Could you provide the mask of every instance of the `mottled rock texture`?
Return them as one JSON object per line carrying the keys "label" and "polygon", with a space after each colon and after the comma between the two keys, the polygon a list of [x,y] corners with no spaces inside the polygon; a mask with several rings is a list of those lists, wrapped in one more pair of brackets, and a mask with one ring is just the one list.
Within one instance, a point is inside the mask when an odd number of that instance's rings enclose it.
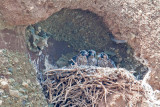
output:
{"label": "mottled rock texture", "polygon": [[130,45],[135,49],[135,56],[143,60],[141,61],[152,68],[152,75],[150,80],[149,81],[153,87],[153,88],[158,89],[160,89],[160,80],[155,78],[154,74],[155,74],[160,77],[160,41],[160,1],[158,0],[140,0],[142,1],[136,0],[81,0],[36,0],[38,1],[32,0],[1,0],[0,7],[0,12],[3,17],[5,21],[13,25],[27,25],[32,24],[45,19],[53,13],[58,11],[63,8],[70,8],[74,9],[76,8],[80,8],[84,10],[89,10],[95,13],[104,18],[104,22],[109,26],[109,28],[115,36],[116,38],[121,39],[127,40]]}
{"label": "mottled rock texture", "polygon": [[1,1],[0,7],[0,11],[2,15],[6,21],[13,24],[14,25],[24,25],[24,24],[26,25],[37,22],[37,21],[45,19],[47,17],[52,14],[54,8],[51,7],[54,7],[53,3],[48,0],[35,0],[37,1],[33,0],[1,0],[0,3]]}
{"label": "mottled rock texture", "polygon": [[25,52],[27,51],[25,42],[25,38],[23,32],[25,29],[24,27],[16,27],[18,28],[10,29],[6,28],[2,30],[0,30],[0,49],[6,49],[11,50],[15,52]]}
{"label": "mottled rock texture", "polygon": [[160,1],[158,0],[36,0],[38,1],[32,0],[1,0],[0,6],[0,10],[1,16],[4,20],[10,24],[15,25],[27,25],[32,24],[45,19],[53,13],[58,11],[63,8],[70,8],[74,9],[76,8],[80,8],[84,10],[89,10],[95,13],[104,18],[104,23],[108,25],[110,29],[117,39],[122,39],[127,40],[130,45],[134,48],[135,52],[135,56],[138,58],[149,67],[151,68],[151,77],[149,80],[149,82],[154,89],[160,89],[160,33]]}
{"label": "mottled rock texture", "polygon": [[42,95],[42,90],[36,78],[36,73],[32,66],[29,62],[27,55],[26,55],[22,52],[9,51],[6,49],[0,49],[0,101],[1,99],[0,103],[1,107],[11,107],[9,106],[18,107],[27,107],[31,106],[40,107],[46,107],[47,105],[47,103],[43,94]]}

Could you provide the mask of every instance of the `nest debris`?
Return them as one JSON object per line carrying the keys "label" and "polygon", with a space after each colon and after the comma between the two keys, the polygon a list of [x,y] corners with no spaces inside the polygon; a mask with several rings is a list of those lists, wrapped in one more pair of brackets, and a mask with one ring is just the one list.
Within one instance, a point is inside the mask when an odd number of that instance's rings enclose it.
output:
{"label": "nest debris", "polygon": [[54,69],[45,73],[45,80],[42,84],[45,94],[48,99],[48,103],[52,104],[55,107],[65,107],[69,106],[82,107],[116,107],[116,104],[118,107],[133,106],[131,107],[138,106],[136,105],[141,103],[145,95],[144,91],[139,81],[136,81],[133,75],[127,71],[123,69],[111,68],[106,68],[91,66],[76,66],[76,67],[61,69]]}

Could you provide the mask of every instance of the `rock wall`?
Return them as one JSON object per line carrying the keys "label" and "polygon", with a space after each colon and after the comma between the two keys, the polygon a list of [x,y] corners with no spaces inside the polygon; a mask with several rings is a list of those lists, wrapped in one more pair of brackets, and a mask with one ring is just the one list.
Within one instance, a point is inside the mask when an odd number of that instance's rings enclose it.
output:
{"label": "rock wall", "polygon": [[6,49],[11,50],[15,52],[25,52],[27,51],[25,41],[25,37],[24,37],[25,35],[23,33],[25,29],[24,27],[18,27],[20,28],[16,27],[18,28],[10,29],[6,28],[2,30],[0,30],[0,49]]}
{"label": "rock wall", "polygon": [[3,20],[11,25],[27,25],[32,24],[45,19],[53,13],[58,11],[63,8],[70,8],[74,9],[76,8],[80,8],[84,10],[89,10],[95,13],[104,18],[104,23],[108,25],[110,29],[116,38],[120,39],[127,40],[130,45],[134,48],[135,52],[135,57],[141,60],[141,62],[145,64],[151,68],[151,72],[149,82],[151,86],[155,89],[160,89],[160,61],[160,27],[159,29],[160,23],[160,0],[140,0],[142,1],[136,0],[36,0],[38,1],[32,0],[25,0],[27,1],[19,0],[1,0],[0,9],[1,17],[3,17]]}
{"label": "rock wall", "polygon": [[28,106],[32,106],[34,105],[36,107],[41,106],[46,107],[47,105],[46,99],[42,93],[42,90],[36,78],[36,73],[32,66],[29,62],[27,55],[22,52],[19,52],[9,51],[6,49],[0,49],[0,64],[1,62],[0,69],[0,106],[3,107],[11,107],[9,106],[17,107]]}
{"label": "rock wall", "polygon": [[11,105],[15,107],[28,106],[41,106],[46,107],[47,103],[44,94],[42,93],[42,89],[39,84],[36,77],[37,75],[33,67],[29,61],[29,57],[27,51],[25,36],[25,26],[15,26],[17,27],[7,25],[3,20],[2,20],[0,24],[1,25],[0,30],[0,106],[3,107],[10,107]]}

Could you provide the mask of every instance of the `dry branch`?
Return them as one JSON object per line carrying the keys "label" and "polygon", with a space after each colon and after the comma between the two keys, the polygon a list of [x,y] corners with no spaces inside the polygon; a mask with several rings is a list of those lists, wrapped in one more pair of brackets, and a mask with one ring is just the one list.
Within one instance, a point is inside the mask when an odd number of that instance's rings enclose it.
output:
{"label": "dry branch", "polygon": [[[99,102],[103,101],[105,106],[110,104],[111,98],[115,95],[122,94],[126,102],[125,101],[126,105],[128,102],[127,101],[134,103],[140,102],[138,101],[144,94],[143,88],[141,86],[138,82],[135,84],[136,80],[135,80],[133,75],[129,73],[129,72],[122,69],[115,69],[96,67],[88,67],[86,66],[80,67],[77,66],[73,68],[61,69],[54,69],[46,72],[45,74],[47,78],[45,82],[43,84],[44,87],[47,86],[45,92],[49,102],[55,106],[69,106],[88,107],[99,106]],[[137,102],[136,99],[128,96],[133,96],[136,92],[137,94]]]}

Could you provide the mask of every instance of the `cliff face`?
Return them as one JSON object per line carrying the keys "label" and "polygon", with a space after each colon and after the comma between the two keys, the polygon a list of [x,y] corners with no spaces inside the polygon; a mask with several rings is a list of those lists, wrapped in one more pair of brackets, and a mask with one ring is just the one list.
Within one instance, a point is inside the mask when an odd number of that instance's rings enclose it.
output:
{"label": "cliff face", "polygon": [[5,107],[14,106],[18,107],[23,106],[29,106],[33,105],[38,106],[43,106],[45,107],[47,104],[45,97],[42,92],[42,90],[36,77],[37,76],[35,71],[33,67],[29,61],[29,57],[27,53],[27,49],[25,41],[25,37],[24,33],[25,31],[25,27],[21,26],[22,27],[15,26],[17,27],[7,25],[2,21],[1,25],[3,24],[5,26],[1,26],[0,34],[0,83],[0,106]]}
{"label": "cliff face", "polygon": [[[20,34],[24,36],[24,27],[20,26],[18,29],[12,26],[26,25],[32,24],[45,19],[54,13],[64,8],[68,8],[75,9],[80,8],[84,10],[88,10],[93,12],[100,16],[102,16],[105,24],[109,27],[110,31],[114,34],[116,38],[126,40],[131,46],[135,51],[135,57],[141,61],[144,64],[151,68],[150,78],[148,80],[153,89],[157,89],[160,90],[160,61],[160,27],[159,29],[160,23],[160,0],[151,0],[153,1],[145,0],[101,0],[56,0],[26,0],[25,2],[22,0],[1,0],[0,9],[0,16],[3,23],[8,23],[10,26],[8,27],[10,30],[10,27],[17,32],[23,32]],[[7,39],[6,44],[3,42],[0,43],[0,48],[5,48],[12,49],[7,46],[13,46],[12,44],[16,46],[23,46],[24,44],[21,45],[21,42],[19,42],[8,44],[7,41],[9,41],[7,38],[11,36],[16,34],[8,30],[4,30],[5,27],[1,27],[1,41],[3,41],[3,37]],[[19,40],[22,36],[17,35]],[[2,26],[6,25],[1,23]],[[16,48],[22,50],[24,49]]]}
{"label": "cliff face", "polygon": [[[108,25],[113,34],[119,39],[123,39],[128,41],[128,42],[135,50],[135,56],[141,59],[142,62],[145,63],[148,67],[152,68],[152,73],[157,75],[160,76],[160,50],[159,52],[160,46],[160,29],[158,28],[160,24],[160,12],[159,14],[160,8],[160,1],[158,0],[151,1],[145,0],[141,1],[131,0],[133,1],[127,0],[110,0],[112,1],[106,0],[89,0],[91,1],[83,0],[68,0],[62,1],[56,0],[58,1],[52,0],[37,0],[39,1],[32,0],[28,0],[24,2],[23,0],[2,0],[0,6],[0,12],[6,22],[13,25],[27,25],[32,24],[45,19],[53,13],[58,11],[63,8],[80,8],[84,10],[89,10],[95,13],[104,18],[104,23]],[[158,79],[154,79],[156,78],[152,75],[150,80],[149,81],[153,87],[153,88],[158,89],[160,89],[159,84],[160,84],[160,80]],[[153,80],[155,82],[152,84]]]}
{"label": "cliff face", "polygon": [[16,107],[27,106],[41,106],[45,107],[47,104],[47,103],[43,94],[42,93],[39,83],[36,78],[36,73],[33,68],[31,64],[29,63],[27,55],[22,52],[17,52],[5,49],[0,49],[0,64],[1,62],[0,69],[0,106],[3,107],[10,107],[11,105]]}

